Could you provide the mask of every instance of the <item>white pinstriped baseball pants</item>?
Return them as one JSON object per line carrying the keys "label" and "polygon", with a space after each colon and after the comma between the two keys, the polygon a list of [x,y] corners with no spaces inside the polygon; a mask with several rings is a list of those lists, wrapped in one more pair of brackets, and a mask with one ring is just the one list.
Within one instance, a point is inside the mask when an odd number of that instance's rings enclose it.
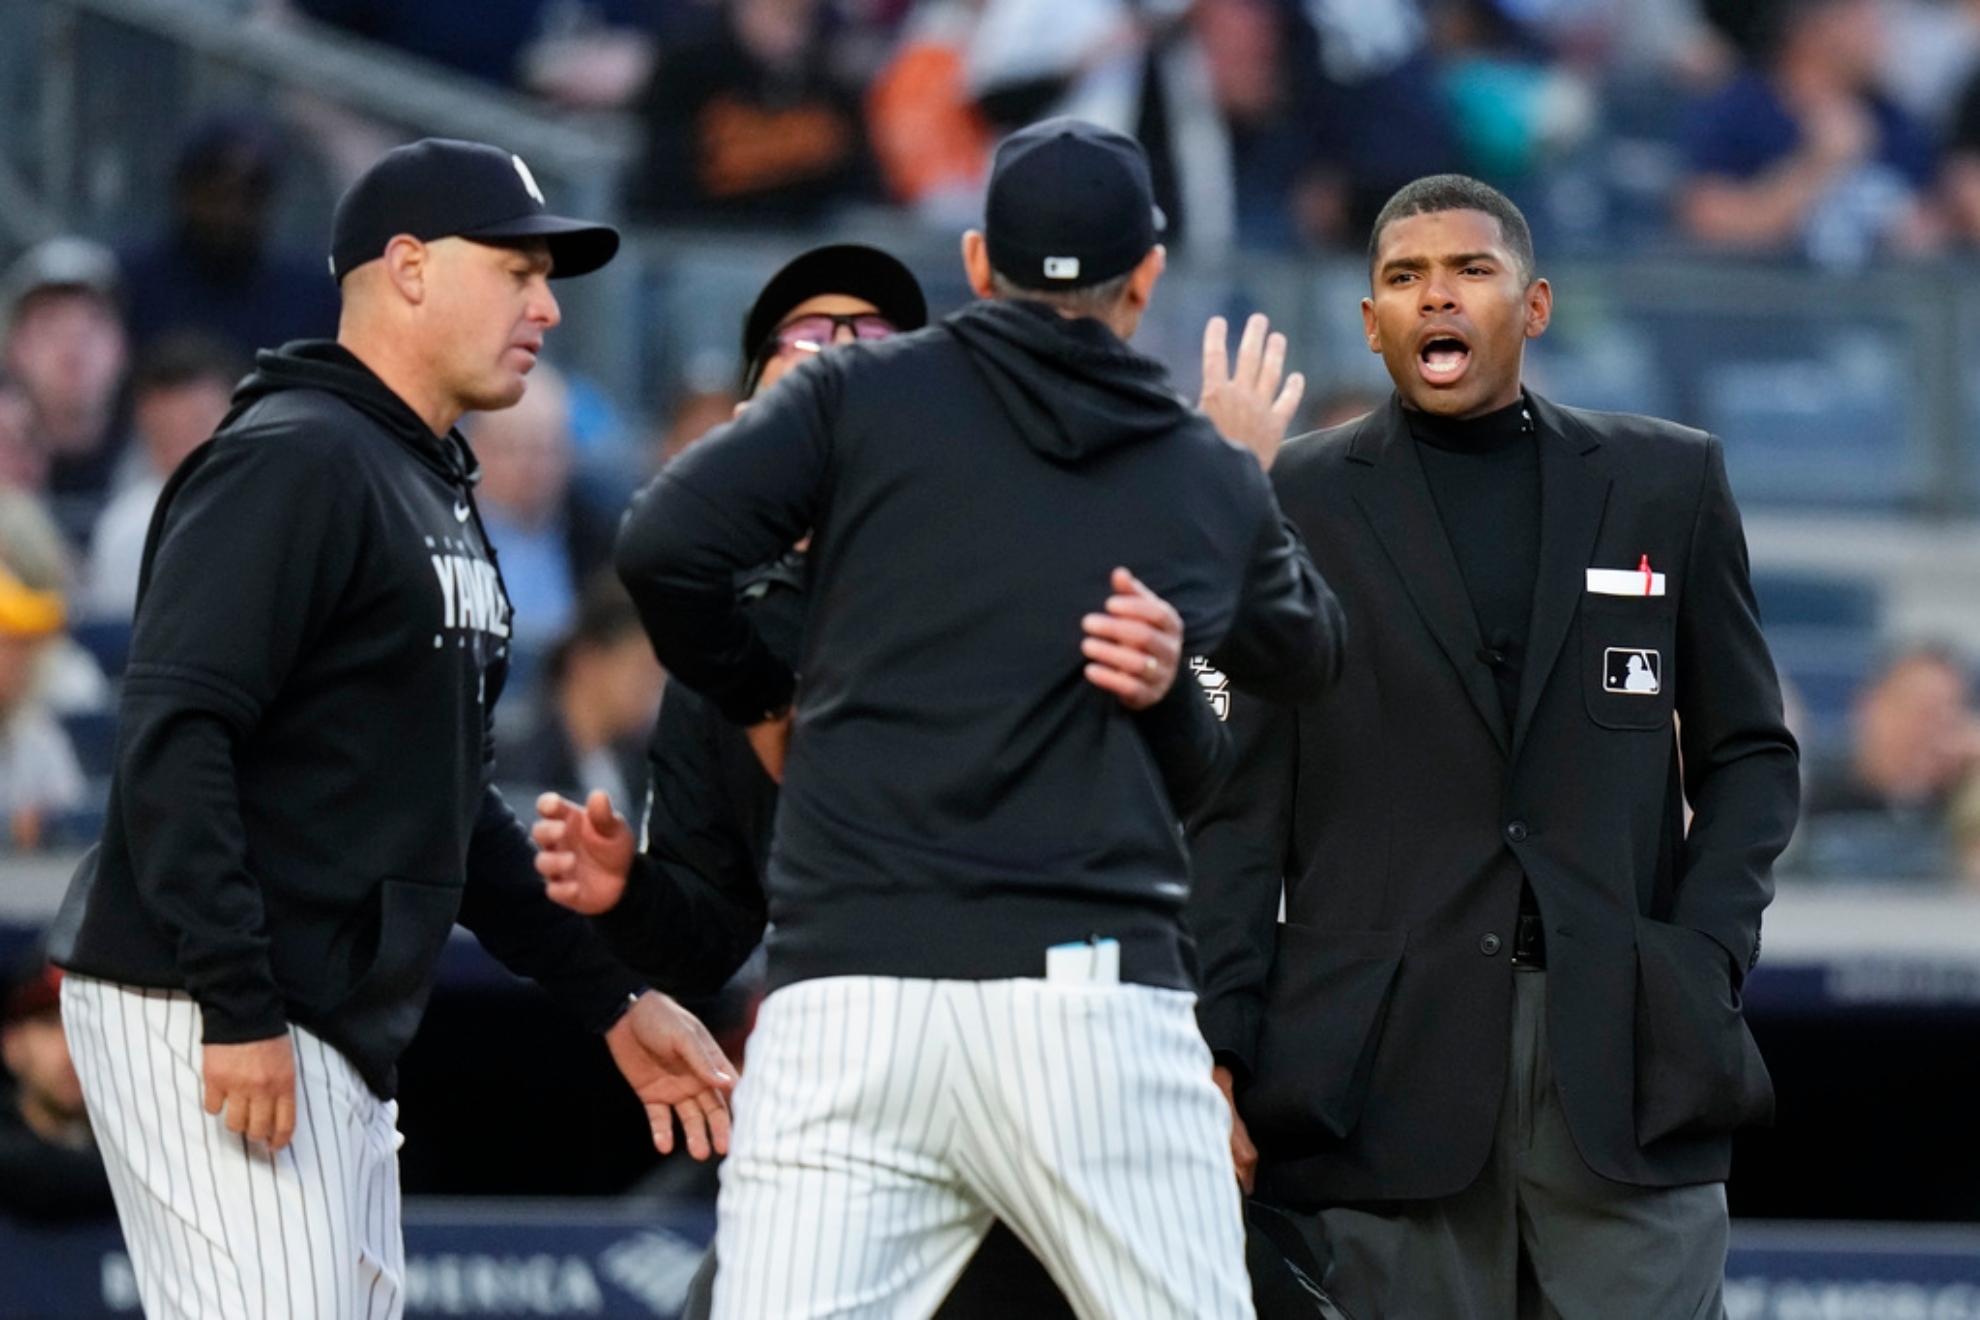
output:
{"label": "white pinstriped baseball pants", "polygon": [[1192,995],[1144,986],[842,977],[803,981],[775,992],[762,1005],[736,1101],[737,1125],[721,1175],[715,1320],[840,1320],[930,1316],[996,1218],[1008,1224],[1048,1268],[1079,1316],[1093,1320],[1249,1320],[1253,1313],[1245,1268],[1241,1203],[1229,1152],[1229,1110],[1210,1078],[1212,1061],[1194,1020]]}
{"label": "white pinstriped baseball pants", "polygon": [[397,1156],[396,1103],[378,1100],[341,1054],[304,1030],[290,1029],[296,1057],[297,1125],[291,1145],[274,1155],[259,1153],[202,1108],[201,1014],[184,993],[134,988],[71,975],[62,982],[63,1022],[98,1142],[104,1157],[145,1313],[149,1320],[276,1320],[398,1320],[404,1309],[404,1266]]}

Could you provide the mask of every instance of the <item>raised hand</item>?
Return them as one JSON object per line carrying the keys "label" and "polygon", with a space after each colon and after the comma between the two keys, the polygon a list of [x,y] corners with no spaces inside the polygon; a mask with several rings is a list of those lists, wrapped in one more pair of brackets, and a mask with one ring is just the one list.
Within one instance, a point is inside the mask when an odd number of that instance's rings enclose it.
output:
{"label": "raised hand", "polygon": [[538,848],[535,867],[545,879],[546,894],[557,904],[586,915],[596,916],[615,907],[623,895],[635,850],[635,842],[625,819],[614,811],[608,793],[597,789],[582,808],[554,793],[545,793],[536,801],[540,819],[532,826],[531,835]]}
{"label": "raised hand", "polygon": [[1302,373],[1283,374],[1288,346],[1283,334],[1269,331],[1269,320],[1262,314],[1252,314],[1245,325],[1234,369],[1228,365],[1228,325],[1223,317],[1212,317],[1206,326],[1203,350],[1203,388],[1198,407],[1227,439],[1250,450],[1269,471],[1304,394],[1306,381]]}

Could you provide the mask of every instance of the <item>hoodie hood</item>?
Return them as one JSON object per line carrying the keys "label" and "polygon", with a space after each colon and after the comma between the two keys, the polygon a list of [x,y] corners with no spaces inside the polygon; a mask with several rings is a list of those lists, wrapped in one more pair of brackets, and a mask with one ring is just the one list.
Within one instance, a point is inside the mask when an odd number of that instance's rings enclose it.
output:
{"label": "hoodie hood", "polygon": [[1131,349],[1098,320],[1064,318],[1046,304],[1024,300],[981,300],[948,317],[944,323],[967,350],[1015,430],[1041,455],[1063,462],[1078,461],[1118,446],[1170,433],[1192,414],[1170,386],[1165,366]]}
{"label": "hoodie hood", "polygon": [[275,350],[262,350],[257,354],[256,369],[237,386],[223,428],[259,401],[281,392],[306,389],[322,391],[343,399],[416,455],[422,463],[445,479],[464,488],[479,479],[479,465],[458,430],[436,437],[417,414],[358,358],[338,343],[326,341],[294,341]]}

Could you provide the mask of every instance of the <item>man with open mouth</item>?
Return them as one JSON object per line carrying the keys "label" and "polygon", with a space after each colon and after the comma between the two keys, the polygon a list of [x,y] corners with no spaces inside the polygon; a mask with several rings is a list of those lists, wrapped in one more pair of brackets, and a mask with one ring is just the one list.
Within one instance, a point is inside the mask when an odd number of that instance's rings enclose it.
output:
{"label": "man with open mouth", "polygon": [[1731,1131],[1772,1116],[1773,1087],[1737,1006],[1772,889],[1770,868],[1796,820],[1797,758],[1750,587],[1744,538],[1717,438],[1654,419],[1586,412],[1549,403],[1522,386],[1524,345],[1547,329],[1553,304],[1523,216],[1502,194],[1470,178],[1419,179],[1390,200],[1373,227],[1365,334],[1396,386],[1387,407],[1259,458],[1349,618],[1342,682],[1296,709],[1234,694],[1229,715],[1240,763],[1218,802],[1195,821],[1192,919],[1203,976],[1200,1018],[1235,1109],[1240,1160],[1256,1145],[1255,1187],[1331,1264],[1323,1283],[1358,1318],[1605,1317],[1722,1317]]}

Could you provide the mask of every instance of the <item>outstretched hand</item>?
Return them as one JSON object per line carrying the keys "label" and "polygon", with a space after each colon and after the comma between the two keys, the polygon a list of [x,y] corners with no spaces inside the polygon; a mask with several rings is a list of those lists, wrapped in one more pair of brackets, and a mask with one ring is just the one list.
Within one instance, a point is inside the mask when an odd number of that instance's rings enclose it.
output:
{"label": "outstretched hand", "polygon": [[1115,695],[1131,710],[1144,710],[1164,698],[1174,681],[1180,665],[1184,633],[1179,613],[1124,568],[1116,568],[1110,578],[1114,594],[1105,603],[1105,612],[1083,616],[1082,625],[1087,634],[1081,648],[1088,661],[1083,673],[1090,682]]}
{"label": "outstretched hand", "polygon": [[1228,325],[1224,317],[1213,317],[1207,322],[1203,348],[1203,387],[1198,406],[1225,438],[1250,450],[1269,471],[1304,394],[1306,381],[1302,373],[1284,374],[1287,346],[1284,334],[1269,331],[1269,320],[1262,313],[1249,316],[1239,344],[1235,368],[1228,366]]}
{"label": "outstretched hand", "polygon": [[736,1082],[736,1071],[702,1023],[669,996],[650,991],[642,994],[604,1037],[616,1064],[646,1109],[655,1147],[664,1155],[673,1151],[677,1119],[684,1134],[688,1153],[698,1161],[728,1150],[730,1130],[729,1096]]}
{"label": "outstretched hand", "polygon": [[538,848],[534,866],[545,879],[546,894],[557,904],[590,917],[614,908],[623,895],[636,844],[625,819],[614,811],[609,794],[596,789],[582,808],[554,793],[545,793],[536,800],[540,818],[532,827],[531,836]]}

